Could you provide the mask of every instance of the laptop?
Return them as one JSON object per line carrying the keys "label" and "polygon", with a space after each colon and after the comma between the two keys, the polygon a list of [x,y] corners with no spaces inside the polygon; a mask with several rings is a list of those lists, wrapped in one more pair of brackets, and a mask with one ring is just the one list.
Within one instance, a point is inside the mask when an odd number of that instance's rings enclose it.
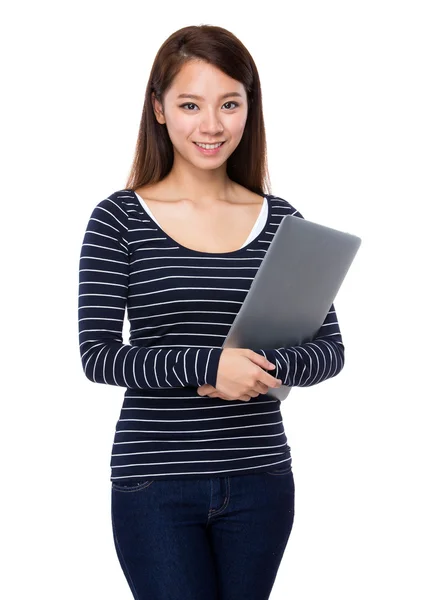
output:
{"label": "laptop", "polygon": [[[361,244],[361,238],[293,215],[285,215],[282,220],[268,249],[244,301],[221,348],[272,349],[302,344],[313,340],[325,319]],[[291,387],[283,385],[278,388],[270,388],[266,394],[282,401],[288,396]]]}

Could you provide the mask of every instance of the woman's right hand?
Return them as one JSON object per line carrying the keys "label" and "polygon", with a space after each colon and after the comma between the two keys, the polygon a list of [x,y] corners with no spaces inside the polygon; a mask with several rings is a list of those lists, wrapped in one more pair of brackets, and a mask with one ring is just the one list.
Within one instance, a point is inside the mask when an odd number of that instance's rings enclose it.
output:
{"label": "woman's right hand", "polygon": [[[282,381],[267,373],[262,369],[271,369],[270,364],[268,359],[249,349],[241,348],[225,348],[222,353],[219,362],[216,384],[216,389],[230,400],[250,400],[251,398],[267,392],[269,388],[275,388],[282,386]],[[272,369],[276,369],[275,364]]]}

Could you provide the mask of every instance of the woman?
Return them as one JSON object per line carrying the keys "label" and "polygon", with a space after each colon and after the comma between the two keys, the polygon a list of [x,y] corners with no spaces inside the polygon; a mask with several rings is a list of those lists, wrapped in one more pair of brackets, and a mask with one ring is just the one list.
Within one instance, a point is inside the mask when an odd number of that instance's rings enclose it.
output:
{"label": "woman", "polygon": [[[111,458],[111,512],[114,541],[119,561],[135,598],[155,600],[263,600],[269,596],[294,522],[294,483],[290,452],[278,401],[267,394],[269,389],[278,385],[311,386],[337,375],[344,365],[344,348],[333,305],[314,341],[296,347],[271,349],[222,349],[222,344],[284,215],[303,217],[287,200],[263,191],[267,176],[266,147],[260,83],[254,60],[240,41],[224,28],[205,25],[186,27],[172,34],[159,49],[149,76],[133,167],[126,186],[95,205],[84,237],[80,261],[79,329],[81,357],[85,375],[93,382],[126,387],[120,417],[117,422]],[[130,324],[130,344],[123,344],[122,328],[126,305]]]}

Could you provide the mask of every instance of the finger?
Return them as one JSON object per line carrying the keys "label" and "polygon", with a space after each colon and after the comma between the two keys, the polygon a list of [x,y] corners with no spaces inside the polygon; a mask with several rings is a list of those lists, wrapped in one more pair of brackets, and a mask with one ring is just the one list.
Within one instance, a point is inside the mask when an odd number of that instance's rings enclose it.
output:
{"label": "finger", "polygon": [[197,389],[197,392],[202,395],[207,395],[215,391],[215,388],[212,386],[208,384],[204,384]]}
{"label": "finger", "polygon": [[267,385],[260,381],[257,381],[255,385],[252,389],[249,390],[249,394],[255,393],[256,394],[264,394],[268,392],[269,388]]}
{"label": "finger", "polygon": [[231,398],[221,393],[217,390],[215,389],[213,393],[209,394],[208,393],[209,397],[219,398],[225,400],[231,400]]}
{"label": "finger", "polygon": [[269,386],[260,381],[257,381],[256,384],[253,389],[251,389],[249,393],[264,394],[268,392],[271,387],[278,387],[276,386]]}

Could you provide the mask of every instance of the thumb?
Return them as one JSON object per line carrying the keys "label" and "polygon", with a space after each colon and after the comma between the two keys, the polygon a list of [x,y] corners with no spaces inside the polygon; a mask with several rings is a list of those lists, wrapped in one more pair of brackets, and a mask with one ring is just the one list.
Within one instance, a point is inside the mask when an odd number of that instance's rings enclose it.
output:
{"label": "thumb", "polygon": [[253,351],[252,352],[249,357],[252,362],[261,367],[267,369],[271,370],[276,368],[276,365],[272,363],[265,357]]}

